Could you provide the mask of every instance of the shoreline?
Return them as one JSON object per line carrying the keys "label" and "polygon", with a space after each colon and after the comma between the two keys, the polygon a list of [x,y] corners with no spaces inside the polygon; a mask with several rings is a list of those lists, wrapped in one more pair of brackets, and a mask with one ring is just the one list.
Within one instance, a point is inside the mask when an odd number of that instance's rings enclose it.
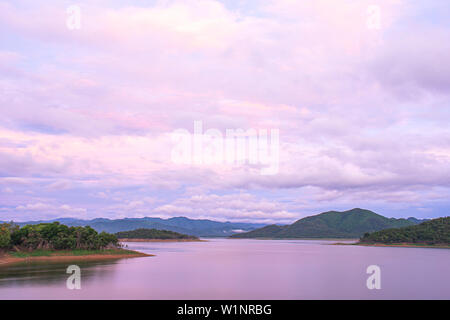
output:
{"label": "shoreline", "polygon": [[357,241],[360,239],[352,238],[265,238],[261,237],[257,238],[239,238],[229,237],[225,239],[236,240],[311,240],[330,241]]}
{"label": "shoreline", "polygon": [[209,240],[195,239],[140,239],[122,238],[124,239],[119,239],[119,242],[206,242]]}
{"label": "shoreline", "polygon": [[45,261],[50,262],[73,261],[92,261],[124,259],[130,258],[145,257],[156,256],[152,254],[148,254],[136,251],[124,249],[120,249],[125,251],[121,253],[120,252],[114,253],[107,252],[103,253],[97,253],[78,255],[70,254],[70,252],[64,251],[54,251],[51,255],[39,256],[31,256],[19,257],[11,255],[11,253],[7,253],[0,256],[0,267],[9,265],[17,263],[28,262],[34,262]]}
{"label": "shoreline", "polygon": [[410,248],[425,248],[444,249],[450,249],[450,245],[435,245],[419,244],[401,243],[393,244],[373,243],[335,243],[332,245],[352,245],[368,247],[389,247]]}

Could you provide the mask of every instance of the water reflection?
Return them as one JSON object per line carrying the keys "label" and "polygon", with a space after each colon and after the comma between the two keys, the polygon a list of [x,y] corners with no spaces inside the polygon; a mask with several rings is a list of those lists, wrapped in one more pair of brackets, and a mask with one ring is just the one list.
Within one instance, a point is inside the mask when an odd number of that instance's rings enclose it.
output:
{"label": "water reflection", "polygon": [[75,260],[68,262],[48,262],[42,261],[26,262],[22,262],[6,266],[0,267],[0,287],[4,286],[15,287],[23,286],[62,285],[70,275],[66,273],[68,265],[77,265],[81,268],[83,280],[88,281],[93,278],[106,279],[113,276],[119,259],[116,260],[102,261],[91,261],[87,262],[82,260]]}
{"label": "water reflection", "polygon": [[[107,261],[87,261],[56,263],[29,263],[0,268],[0,299],[233,299],[450,299],[450,250],[440,249],[368,247],[341,245],[329,245],[336,241],[310,240],[245,240],[211,239],[207,242],[152,243],[128,243],[128,248],[156,255],[155,257],[145,257]],[[366,270],[369,265],[380,265],[382,276],[382,290],[368,290],[366,286],[367,275]],[[67,290],[66,285],[68,264],[78,264],[81,268],[81,290]]]}

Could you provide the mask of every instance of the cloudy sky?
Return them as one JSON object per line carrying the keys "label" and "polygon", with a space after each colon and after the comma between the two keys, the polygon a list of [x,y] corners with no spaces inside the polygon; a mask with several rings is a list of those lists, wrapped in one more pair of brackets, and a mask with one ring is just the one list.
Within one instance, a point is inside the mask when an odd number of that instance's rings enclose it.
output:
{"label": "cloudy sky", "polygon": [[[61,217],[106,218],[157,216],[161,217],[184,216],[219,220],[288,223],[305,216],[326,211],[363,207],[390,217],[436,217],[449,215],[450,199],[450,10],[447,0],[222,0],[181,0],[177,1],[109,0],[70,1],[0,0],[0,220],[31,220]],[[181,164],[172,162],[173,130],[184,129],[193,132],[194,121],[201,121],[204,129],[214,128],[224,133],[229,129],[279,130],[279,171],[272,175],[261,175],[258,166],[247,164]]]}

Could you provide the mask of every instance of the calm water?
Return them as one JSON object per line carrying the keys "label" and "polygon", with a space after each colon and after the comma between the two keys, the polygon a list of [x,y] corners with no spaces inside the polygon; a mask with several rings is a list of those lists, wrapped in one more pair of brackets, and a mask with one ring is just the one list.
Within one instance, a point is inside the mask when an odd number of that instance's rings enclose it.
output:
{"label": "calm water", "polygon": [[[288,241],[212,239],[206,242],[164,243],[128,243],[129,248],[158,255],[153,257],[125,259],[104,263],[78,263],[82,271],[81,290],[66,290],[66,280],[68,276],[65,271],[68,264],[31,264],[0,268],[0,299],[215,299],[450,299],[450,249],[390,248],[328,245],[331,241],[312,241],[304,240]],[[368,290],[366,286],[366,268],[370,265],[378,265],[381,269],[381,290]]]}

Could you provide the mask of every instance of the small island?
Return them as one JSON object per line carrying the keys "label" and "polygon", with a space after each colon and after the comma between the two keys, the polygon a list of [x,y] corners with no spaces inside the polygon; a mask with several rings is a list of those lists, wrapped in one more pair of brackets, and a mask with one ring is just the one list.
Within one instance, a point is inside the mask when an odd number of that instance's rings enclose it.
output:
{"label": "small island", "polygon": [[21,228],[17,225],[13,223],[6,223],[0,224],[0,266],[18,262],[31,261],[60,261],[83,260],[95,260],[114,259],[138,257],[150,256],[150,255],[130,250],[123,249],[118,240],[117,236],[104,232],[99,233],[89,226],[83,227],[69,227],[58,222],[44,223],[33,225],[26,225]]}
{"label": "small island", "polygon": [[417,247],[450,248],[450,217],[445,217],[427,221],[417,225],[400,228],[394,228],[365,234],[356,245],[375,246]]}
{"label": "small island", "polygon": [[166,230],[140,228],[132,231],[125,231],[116,233],[115,236],[122,242],[179,242],[198,241],[202,241],[197,237]]}

